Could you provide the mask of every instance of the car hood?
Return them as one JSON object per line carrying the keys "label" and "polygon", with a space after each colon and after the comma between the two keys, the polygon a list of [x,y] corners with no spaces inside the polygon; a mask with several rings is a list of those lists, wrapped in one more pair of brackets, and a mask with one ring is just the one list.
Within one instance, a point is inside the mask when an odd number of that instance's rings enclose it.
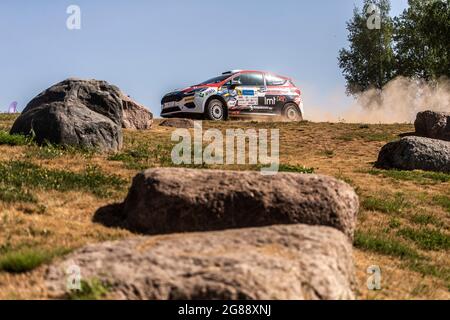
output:
{"label": "car hood", "polygon": [[183,93],[191,91],[198,89],[207,88],[217,88],[218,86],[218,84],[207,84],[205,85],[195,85],[179,89],[175,90],[175,92],[181,92]]}

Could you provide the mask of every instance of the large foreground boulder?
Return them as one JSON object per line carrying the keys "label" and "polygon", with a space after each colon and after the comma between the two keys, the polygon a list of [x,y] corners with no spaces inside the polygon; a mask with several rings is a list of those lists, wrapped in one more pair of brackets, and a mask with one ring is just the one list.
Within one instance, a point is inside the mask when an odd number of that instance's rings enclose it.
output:
{"label": "large foreground boulder", "polygon": [[380,152],[375,166],[380,168],[387,169],[418,170],[435,171],[449,173],[450,171],[450,142],[428,138],[411,136],[403,138],[400,140],[389,143],[382,148]]}
{"label": "large foreground boulder", "polygon": [[417,134],[425,137],[450,141],[450,113],[446,112],[440,112],[426,111],[418,113],[415,123],[415,129]]}
{"label": "large foreground boulder", "polygon": [[63,298],[67,287],[67,270],[78,268],[81,272],[81,281],[100,281],[109,288],[109,299],[183,299],[350,299],[354,298],[353,288],[355,284],[351,242],[342,233],[332,228],[301,225],[292,225],[202,233],[178,234],[166,236],[141,237],[120,241],[89,245],[67,256],[64,261],[49,266],[45,278],[51,297]]}
{"label": "large foreground boulder", "polygon": [[120,90],[104,81],[90,80],[68,79],[49,88],[30,101],[22,113],[15,122],[11,130],[11,134],[34,134],[38,143],[48,142],[61,145],[70,145],[107,150],[118,150],[122,144],[122,103]]}
{"label": "large foreground boulder", "polygon": [[153,114],[146,108],[128,96],[122,93],[121,96],[123,106],[123,110],[122,127],[128,129],[146,130],[151,128],[153,121]]}
{"label": "large foreground boulder", "polygon": [[352,238],[355,226],[359,203],[358,198],[352,187],[343,182],[330,177],[315,175],[306,175],[290,173],[279,173],[274,176],[265,176],[257,172],[248,172],[213,170],[197,170],[177,168],[155,168],[140,173],[134,178],[130,191],[123,205],[122,216],[128,228],[147,234],[155,234],[179,232],[219,230],[233,228],[253,227],[277,224],[294,224],[299,223],[334,227]]}

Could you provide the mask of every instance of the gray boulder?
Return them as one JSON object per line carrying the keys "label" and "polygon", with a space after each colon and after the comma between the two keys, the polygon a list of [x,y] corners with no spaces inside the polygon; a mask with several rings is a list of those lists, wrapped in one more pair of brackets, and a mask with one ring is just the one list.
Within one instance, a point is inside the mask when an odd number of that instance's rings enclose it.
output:
{"label": "gray boulder", "polygon": [[450,113],[446,112],[440,112],[426,111],[418,113],[415,123],[415,129],[417,134],[425,137],[450,141]]}
{"label": "gray boulder", "polygon": [[192,119],[178,118],[170,118],[162,121],[159,125],[165,127],[184,128],[190,129],[195,127],[195,123]]}
{"label": "gray boulder", "polygon": [[83,280],[87,281],[94,280],[99,281],[109,288],[108,298],[117,299],[174,300],[237,299],[353,299],[355,283],[352,255],[352,245],[345,235],[333,228],[301,225],[291,225],[215,232],[179,234],[165,236],[137,237],[133,239],[89,245],[77,251],[48,267],[45,277],[47,288],[51,298],[65,298],[67,279],[66,269],[78,265]]}
{"label": "gray boulder", "polygon": [[28,135],[34,132],[36,141],[40,143],[47,141],[55,144],[79,146],[104,150],[119,150],[122,144],[122,103],[120,90],[104,81],[90,80],[68,79],[49,88],[30,101],[22,113],[16,120],[11,130],[11,134],[23,134]]}
{"label": "gray boulder", "polygon": [[380,168],[387,169],[416,170],[435,171],[449,173],[450,171],[450,142],[428,138],[411,136],[403,138],[400,140],[389,143],[382,148],[380,152],[375,166]]}
{"label": "gray boulder", "polygon": [[122,93],[121,96],[123,107],[122,128],[130,129],[145,130],[150,129],[153,123],[153,114],[146,108],[128,96]]}
{"label": "gray boulder", "polygon": [[348,237],[353,238],[359,204],[357,196],[352,187],[343,182],[327,176],[280,173],[274,176],[265,176],[257,172],[206,170],[197,170],[177,168],[155,168],[139,173],[134,179],[128,195],[122,207],[122,218],[129,229],[147,234],[155,234],[180,232],[219,230],[233,228],[254,227],[278,224],[298,224],[322,225],[333,227],[345,233]]}

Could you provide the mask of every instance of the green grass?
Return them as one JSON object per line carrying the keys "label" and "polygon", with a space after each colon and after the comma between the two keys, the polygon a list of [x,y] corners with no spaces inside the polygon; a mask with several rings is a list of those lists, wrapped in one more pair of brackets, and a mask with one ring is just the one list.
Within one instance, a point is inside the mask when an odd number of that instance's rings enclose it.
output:
{"label": "green grass", "polygon": [[362,200],[362,206],[365,210],[372,211],[379,211],[384,213],[393,214],[400,213],[406,208],[410,206],[408,202],[401,193],[397,193],[392,197],[377,197],[373,196],[367,197]]}
{"label": "green grass", "polygon": [[51,159],[59,157],[68,154],[82,154],[90,156],[96,152],[95,149],[76,146],[72,146],[68,145],[61,146],[47,142],[46,142],[39,146],[34,143],[32,136],[18,135],[12,135],[5,131],[0,130],[0,145],[17,146],[30,146],[26,153],[26,157],[31,158],[47,159]]}
{"label": "green grass", "polygon": [[46,144],[33,146],[26,151],[25,157],[29,159],[53,159],[67,155],[76,155],[76,154],[84,156],[85,158],[89,158],[93,156],[97,151],[97,149],[74,146],[61,146],[48,143],[44,143]]}
{"label": "green grass", "polygon": [[24,202],[33,203],[37,203],[37,200],[35,196],[28,190],[24,190],[20,187],[19,187],[12,185],[6,185],[0,184],[0,201],[6,202],[7,203]]}
{"label": "green grass", "polygon": [[0,145],[19,146],[28,145],[32,143],[32,139],[29,137],[22,135],[11,135],[7,132],[5,131],[0,131]]}
{"label": "green grass", "polygon": [[0,256],[0,271],[12,273],[22,273],[30,271],[38,267],[43,264],[49,263],[55,256],[66,254],[69,250],[60,248],[52,251],[46,250],[36,249],[27,248],[29,249],[21,249],[17,251],[13,251],[7,252]]}
{"label": "green grass", "polygon": [[421,225],[429,225],[429,224],[437,226],[441,226],[443,224],[437,218],[432,215],[428,214],[417,214],[410,217],[410,221],[416,224]]}
{"label": "green grass", "polygon": [[81,279],[81,290],[77,291],[73,291],[69,293],[68,298],[71,300],[98,300],[104,298],[108,294],[109,290],[108,286],[105,286],[100,280],[96,279],[92,279],[87,281]]}
{"label": "green grass", "polygon": [[388,177],[396,180],[411,181],[421,184],[439,183],[450,182],[450,174],[435,172],[417,171],[419,170],[413,171],[391,170],[386,170],[372,169],[367,172],[372,175]]}
{"label": "green grass", "polygon": [[422,260],[418,260],[414,261],[408,261],[404,266],[413,271],[425,276],[432,276],[444,280],[450,288],[450,268],[443,266],[438,266],[431,264],[426,261]]}
{"label": "green grass", "polygon": [[89,166],[83,171],[78,173],[62,170],[49,169],[24,161],[12,161],[4,163],[0,163],[0,176],[2,180],[3,187],[10,191],[2,193],[5,199],[14,198],[14,193],[25,193],[23,200],[30,200],[34,198],[30,194],[26,195],[29,189],[46,190],[54,190],[63,192],[72,190],[89,192],[98,197],[109,197],[118,191],[122,191],[127,181],[117,176],[104,174],[96,166]]}
{"label": "green grass", "polygon": [[347,142],[355,140],[362,140],[366,142],[386,141],[387,142],[394,140],[397,137],[392,134],[383,132],[376,132],[368,131],[363,127],[358,131],[354,131],[345,133],[337,137],[338,140],[347,141]]}
{"label": "green grass", "polygon": [[403,259],[418,259],[421,257],[417,251],[403,243],[386,235],[382,234],[377,234],[369,232],[365,232],[357,231],[355,234],[354,246],[362,250],[370,251],[385,255],[396,257]]}
{"label": "green grass", "polygon": [[279,167],[278,171],[281,172],[290,172],[295,173],[310,174],[314,173],[314,168],[309,168],[304,166],[294,165],[280,164]]}
{"label": "green grass", "polygon": [[391,218],[391,219],[389,223],[389,228],[392,229],[396,229],[400,227],[401,226],[401,222],[398,218],[395,217]]}
{"label": "green grass", "polygon": [[438,205],[445,209],[449,214],[450,212],[450,198],[449,196],[439,195],[440,196],[436,196],[433,198],[433,202]]}
{"label": "green grass", "polygon": [[154,147],[150,147],[146,142],[141,144],[136,144],[120,153],[117,153],[108,157],[107,160],[112,161],[119,161],[123,162],[126,168],[134,170],[142,170],[157,165],[163,167],[175,167],[171,159],[171,155],[172,145],[167,145],[159,144]]}
{"label": "green grass", "polygon": [[19,113],[4,113],[0,114],[0,121],[13,121],[21,114]]}
{"label": "green grass", "polygon": [[440,231],[428,228],[424,228],[417,230],[409,227],[398,230],[398,235],[403,237],[414,242],[419,248],[426,250],[446,250],[450,249],[450,235],[445,234]]}

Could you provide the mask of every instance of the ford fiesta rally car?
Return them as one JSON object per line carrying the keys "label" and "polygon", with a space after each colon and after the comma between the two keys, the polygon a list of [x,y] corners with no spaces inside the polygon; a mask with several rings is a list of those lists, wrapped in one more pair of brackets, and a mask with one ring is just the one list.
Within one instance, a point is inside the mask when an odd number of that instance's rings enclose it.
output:
{"label": "ford fiesta rally car", "polygon": [[304,113],[300,90],[294,84],[290,78],[285,77],[265,72],[244,70],[246,71],[230,71],[201,83],[184,89],[166,94],[161,101],[162,108],[161,117],[204,117],[208,119],[217,121],[224,120],[231,116],[281,116],[288,120],[299,121],[303,119]]}

